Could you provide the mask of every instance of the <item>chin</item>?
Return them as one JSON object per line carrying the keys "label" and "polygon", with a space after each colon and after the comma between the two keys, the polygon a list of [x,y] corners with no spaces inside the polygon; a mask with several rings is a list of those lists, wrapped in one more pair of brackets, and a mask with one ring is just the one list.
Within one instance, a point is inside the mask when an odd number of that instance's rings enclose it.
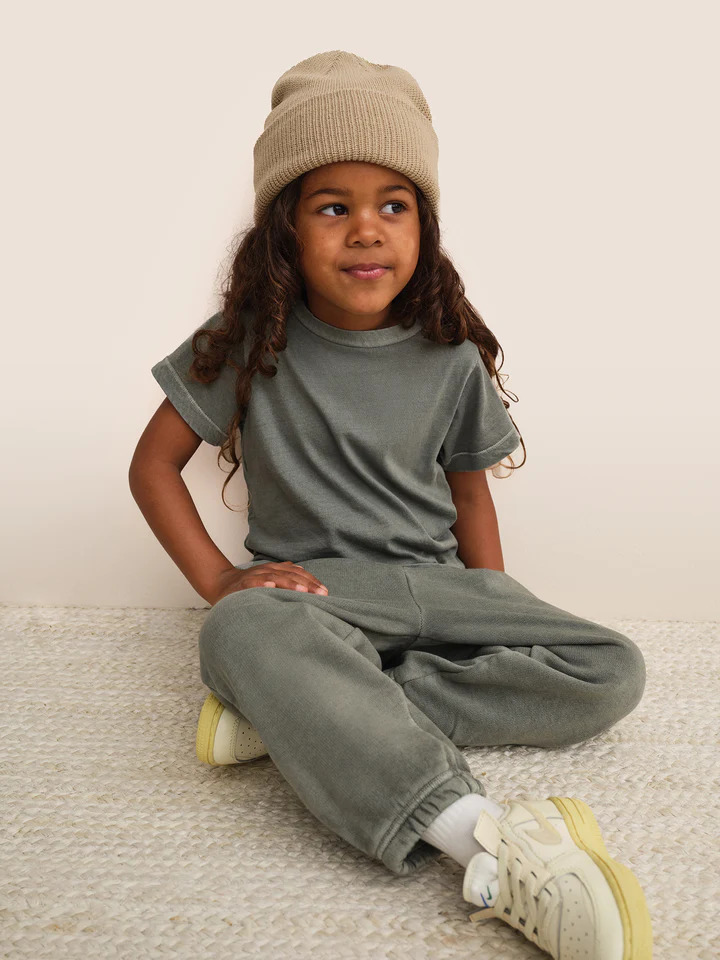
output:
{"label": "chin", "polygon": [[395,299],[396,293],[392,292],[376,290],[359,290],[354,293],[349,295],[345,291],[342,299],[348,303],[359,306],[361,305],[366,312],[377,312],[385,308]]}

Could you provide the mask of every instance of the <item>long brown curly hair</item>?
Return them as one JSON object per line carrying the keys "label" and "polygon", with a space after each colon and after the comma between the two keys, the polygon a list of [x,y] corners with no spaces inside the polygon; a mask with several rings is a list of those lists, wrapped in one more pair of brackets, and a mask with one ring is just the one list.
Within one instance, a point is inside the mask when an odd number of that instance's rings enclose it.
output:
{"label": "long brown curly hair", "polygon": [[[256,373],[273,378],[278,368],[270,363],[287,346],[286,321],[294,303],[305,291],[305,281],[298,267],[302,248],[294,223],[303,180],[302,174],[290,183],[275,198],[258,224],[252,224],[239,234],[233,246],[231,266],[222,284],[221,325],[197,330],[192,341],[194,359],[189,372],[197,383],[212,383],[227,364],[238,373],[235,383],[236,411],[217,457],[234,464],[221,489],[224,503],[225,489],[242,462],[236,453],[237,440],[250,401],[252,376]],[[464,284],[440,242],[439,222],[423,193],[416,185],[420,231],[420,253],[414,275],[392,302],[392,316],[406,329],[420,316],[423,336],[438,343],[459,345],[469,338],[477,346],[490,377],[496,379],[503,393],[517,401],[517,397],[504,390],[495,361],[499,351],[505,357],[499,342],[464,295]],[[253,316],[254,340],[247,356],[247,367],[230,357],[243,343],[248,329],[247,316]],[[509,456],[511,472],[526,462],[515,465]],[[501,397],[506,410],[510,404]],[[526,446],[519,436],[524,454]]]}

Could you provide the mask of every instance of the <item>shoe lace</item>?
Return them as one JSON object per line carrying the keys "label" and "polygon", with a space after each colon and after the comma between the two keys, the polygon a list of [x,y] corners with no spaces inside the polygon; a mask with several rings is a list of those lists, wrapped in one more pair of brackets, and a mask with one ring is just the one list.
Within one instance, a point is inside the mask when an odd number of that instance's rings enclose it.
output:
{"label": "shoe lace", "polygon": [[473,922],[480,922],[498,916],[542,949],[554,956],[557,949],[557,944],[548,940],[551,935],[547,930],[546,920],[556,903],[556,892],[546,884],[553,877],[549,874],[539,875],[518,846],[502,837],[498,853],[498,871],[499,895],[495,903],[471,914],[469,919]]}

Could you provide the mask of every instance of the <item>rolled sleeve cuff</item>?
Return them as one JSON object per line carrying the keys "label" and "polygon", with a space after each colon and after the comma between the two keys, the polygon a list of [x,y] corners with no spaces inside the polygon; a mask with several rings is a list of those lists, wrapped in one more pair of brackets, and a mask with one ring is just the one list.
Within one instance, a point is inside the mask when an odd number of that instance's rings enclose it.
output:
{"label": "rolled sleeve cuff", "polygon": [[490,447],[478,452],[471,452],[461,451],[450,457],[443,466],[444,470],[449,472],[470,471],[486,469],[497,464],[519,446],[520,440],[517,430],[513,427],[507,434]]}
{"label": "rolled sleeve cuff", "polygon": [[203,440],[212,445],[221,446],[227,438],[225,433],[210,419],[200,407],[189,392],[179,375],[168,359],[164,358],[151,368],[152,374],[173,405],[188,424]]}

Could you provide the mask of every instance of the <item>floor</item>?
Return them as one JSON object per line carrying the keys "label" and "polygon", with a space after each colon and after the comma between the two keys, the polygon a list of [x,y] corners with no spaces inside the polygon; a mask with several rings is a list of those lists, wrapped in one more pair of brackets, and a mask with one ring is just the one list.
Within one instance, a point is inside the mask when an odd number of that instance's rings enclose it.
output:
{"label": "floor", "polygon": [[[0,756],[3,838],[0,848],[0,950],[2,958],[213,958],[433,960],[542,958],[548,956],[500,920],[474,925],[467,918],[475,908],[462,899],[463,867],[444,856],[416,876],[400,879],[333,834],[301,804],[268,756],[247,765],[211,768],[195,758],[196,719],[207,691],[199,677],[196,636],[208,610],[21,607],[0,605],[0,660],[4,697]],[[610,853],[633,869],[644,888],[653,920],[655,960],[716,960],[720,954],[718,839],[719,751],[718,624],[626,620],[606,623],[634,639],[645,655],[648,673],[645,697],[636,710],[605,734],[579,745],[551,750],[528,747],[462,748],[474,772],[498,800],[519,793],[578,796],[592,806]]]}

